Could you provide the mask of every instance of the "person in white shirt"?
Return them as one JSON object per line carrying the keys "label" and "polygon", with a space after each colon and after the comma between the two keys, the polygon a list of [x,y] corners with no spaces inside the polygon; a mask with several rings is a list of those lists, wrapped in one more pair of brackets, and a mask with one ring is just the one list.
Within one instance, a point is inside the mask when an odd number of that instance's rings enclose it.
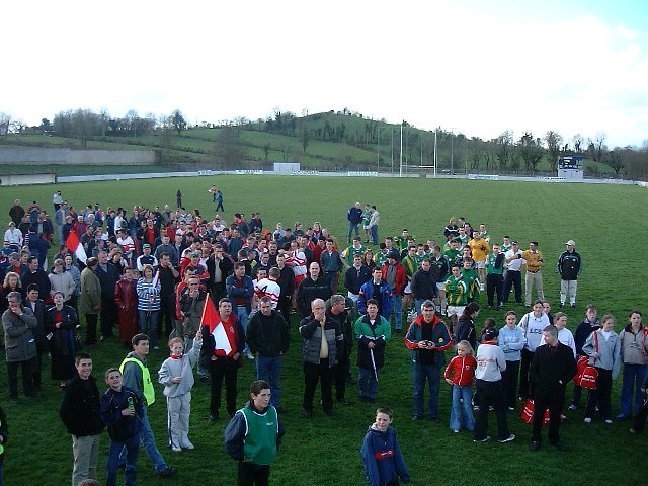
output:
{"label": "person in white shirt", "polygon": [[13,221],[9,223],[9,224],[4,236],[4,241],[8,241],[11,244],[15,245],[22,246],[23,240],[23,235],[21,231],[15,225]]}
{"label": "person in white shirt", "polygon": [[517,241],[511,242],[511,247],[505,254],[504,262],[507,268],[504,277],[503,289],[501,299],[502,304],[506,304],[512,287],[514,289],[515,299],[515,303],[522,304],[521,277],[521,273],[520,269],[524,261],[522,258],[522,254]]}
{"label": "person in white shirt", "polygon": [[549,318],[544,312],[543,300],[536,300],[533,306],[533,311],[523,316],[517,325],[522,329],[526,342],[521,352],[519,387],[519,395],[523,401],[529,398],[529,373],[530,365],[536,349],[541,343],[543,329],[550,324]]}

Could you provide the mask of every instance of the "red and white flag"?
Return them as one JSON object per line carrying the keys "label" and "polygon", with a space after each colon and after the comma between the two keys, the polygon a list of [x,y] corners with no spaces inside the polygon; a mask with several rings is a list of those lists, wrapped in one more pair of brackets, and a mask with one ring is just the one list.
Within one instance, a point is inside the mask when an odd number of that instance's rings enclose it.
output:
{"label": "red and white flag", "polygon": [[71,230],[66,241],[66,247],[75,254],[78,260],[82,261],[84,263],[86,262],[87,258],[86,252],[80,242],[78,235],[75,230]]}
{"label": "red and white flag", "polygon": [[229,355],[233,348],[231,343],[230,343],[228,335],[225,330],[220,316],[213,303],[209,294],[208,293],[200,324],[208,327],[215,340],[215,349],[220,349],[224,350],[225,354]]}

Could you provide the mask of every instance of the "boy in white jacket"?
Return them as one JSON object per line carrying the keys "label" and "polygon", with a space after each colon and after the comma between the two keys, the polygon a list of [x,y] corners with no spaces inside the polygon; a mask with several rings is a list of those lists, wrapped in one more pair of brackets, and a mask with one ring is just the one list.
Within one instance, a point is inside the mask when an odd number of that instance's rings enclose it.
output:
{"label": "boy in white jacket", "polygon": [[170,339],[168,344],[171,354],[162,364],[159,373],[159,383],[165,386],[163,393],[167,400],[169,446],[173,452],[180,452],[184,449],[191,450],[195,448],[188,438],[191,392],[194,381],[192,368],[196,365],[202,344],[202,335],[199,328],[193,340],[193,345],[188,354],[183,354],[184,346],[183,339],[178,337]]}

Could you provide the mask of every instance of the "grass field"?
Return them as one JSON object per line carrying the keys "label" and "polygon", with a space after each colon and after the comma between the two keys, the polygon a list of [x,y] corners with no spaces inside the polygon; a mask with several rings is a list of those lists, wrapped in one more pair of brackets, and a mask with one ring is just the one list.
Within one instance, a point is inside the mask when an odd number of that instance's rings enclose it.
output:
{"label": "grass field", "polygon": [[[75,208],[98,202],[104,207],[173,205],[176,189],[182,189],[186,209],[199,209],[204,216],[212,217],[214,208],[207,190],[214,182],[223,191],[227,220],[234,213],[260,211],[264,225],[322,222],[342,242],[346,231],[346,211],[356,200],[377,205],[381,213],[380,237],[397,234],[405,227],[419,240],[440,239],[449,216],[465,216],[472,224],[486,223],[495,242],[506,233],[526,247],[530,239],[538,240],[546,262],[544,277],[546,297],[557,307],[559,282],[554,265],[567,240],[574,239],[584,262],[576,309],[568,309],[569,327],[573,329],[581,319],[586,303],[597,303],[600,315],[611,312],[618,318],[617,331],[626,323],[626,317],[632,308],[645,309],[645,283],[648,273],[640,252],[647,235],[644,210],[648,202],[646,189],[632,186],[500,182],[451,180],[220,176],[212,177],[103,182],[0,188],[0,207],[6,213],[16,197],[26,202],[35,199],[50,211],[52,194],[59,188]],[[397,334],[387,346],[387,363],[380,381],[379,402],[395,408],[394,424],[415,484],[640,484],[646,472],[640,465],[647,438],[628,433],[629,423],[583,425],[581,412],[569,412],[561,434],[572,451],[561,455],[546,447],[534,455],[527,450],[531,429],[514,414],[509,414],[509,427],[518,437],[512,444],[474,444],[469,433],[454,434],[449,428],[449,387],[441,384],[440,423],[411,422],[411,376],[408,352]],[[283,405],[291,412],[284,417],[287,432],[271,474],[271,484],[302,485],[363,485],[363,475],[358,453],[360,442],[372,420],[375,407],[356,401],[353,386],[347,392],[354,405],[345,408],[336,406],[336,419],[325,417],[318,409],[312,422],[301,418],[303,379],[296,322],[293,317],[291,350],[284,358],[281,382]],[[0,371],[0,400],[7,414],[11,436],[4,461],[7,484],[68,484],[72,466],[71,441],[56,413],[62,397],[54,382],[47,379],[51,368],[45,364],[46,398],[38,401],[23,400],[20,405],[8,405],[5,366]],[[226,423],[208,424],[209,385],[194,385],[190,435],[197,450],[175,455],[164,449],[166,414],[160,388],[150,412],[159,447],[170,464],[180,469],[176,484],[234,484],[235,464],[222,451],[222,433]],[[117,342],[106,342],[91,351],[95,357],[94,377],[101,378],[105,368],[118,364],[126,353]],[[239,374],[239,402],[244,402],[255,371],[249,362]],[[165,484],[155,478],[146,458],[140,453],[139,484]],[[156,373],[166,354],[161,351],[150,356],[150,369]],[[99,465],[103,479],[108,437],[103,434]],[[478,325],[491,316],[502,322],[503,313],[484,311],[480,315]],[[619,379],[613,393],[613,414],[617,414]],[[495,422],[491,413],[490,429],[493,436]]]}

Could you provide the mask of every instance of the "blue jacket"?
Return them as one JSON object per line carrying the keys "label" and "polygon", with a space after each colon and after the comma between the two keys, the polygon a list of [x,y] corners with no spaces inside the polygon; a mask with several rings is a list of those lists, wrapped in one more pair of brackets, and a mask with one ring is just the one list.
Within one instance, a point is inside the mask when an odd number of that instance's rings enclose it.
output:
{"label": "blue jacket", "polygon": [[396,431],[391,426],[384,432],[377,430],[373,424],[369,429],[362,443],[360,451],[361,458],[365,469],[366,477],[368,484],[372,486],[378,486],[385,485],[398,480],[399,476],[404,483],[410,483],[410,476],[398,444]]}
{"label": "blue jacket", "polygon": [[245,304],[248,314],[251,310],[251,301],[254,294],[254,287],[252,279],[246,275],[242,276],[244,286],[240,287],[237,284],[237,280],[236,275],[232,274],[226,278],[226,289],[228,298],[232,301],[233,308],[235,309],[237,305],[236,302],[237,298],[241,298],[245,299]]}
{"label": "blue jacket", "polygon": [[348,210],[347,217],[348,221],[352,224],[356,225],[360,223],[362,220],[362,210],[354,206]]}
{"label": "blue jacket", "polygon": [[[126,387],[122,387],[121,392],[116,392],[112,388],[108,388],[101,397],[100,406],[100,412],[101,420],[107,427],[110,438],[115,441],[125,441],[139,432],[141,428],[141,420],[143,413],[143,402],[137,393]],[[123,416],[121,411],[129,407],[128,398],[131,397],[136,410],[136,415],[132,416]]]}
{"label": "blue jacket", "polygon": [[[357,302],[358,314],[366,314],[367,301],[374,298],[374,286],[373,279],[370,279],[361,286],[360,289],[359,298]],[[380,285],[381,303],[380,315],[388,318],[390,315],[392,307],[392,291],[389,285],[383,280]]]}

